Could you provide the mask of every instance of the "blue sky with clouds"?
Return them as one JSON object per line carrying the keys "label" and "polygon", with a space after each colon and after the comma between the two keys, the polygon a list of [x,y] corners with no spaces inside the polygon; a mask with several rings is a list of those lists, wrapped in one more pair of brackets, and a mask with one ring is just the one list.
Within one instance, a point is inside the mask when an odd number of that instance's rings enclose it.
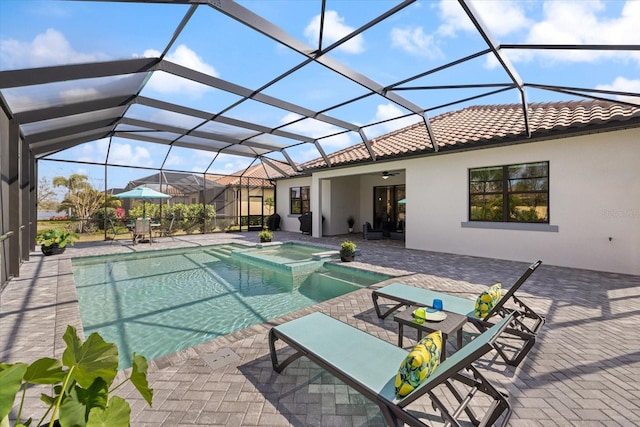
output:
{"label": "blue sky with clouds", "polygon": [[[0,70],[6,70],[76,63],[159,56],[187,11],[188,5],[65,1],[3,0],[0,4]],[[329,57],[382,85],[389,85],[487,48],[456,0],[418,1],[332,51]],[[501,43],[606,44],[640,45],[640,1],[481,1],[472,2],[496,40]],[[200,6],[167,55],[167,60],[255,90],[306,59],[301,55],[249,29],[212,8]],[[640,52],[584,51],[544,51],[508,50],[507,55],[525,82],[613,90],[640,93]],[[108,151],[110,164],[174,169],[228,174],[246,168],[253,159],[222,154],[213,161],[215,153],[174,148],[167,156],[167,147],[125,139],[92,142],[55,154],[55,158],[103,163]],[[288,78],[267,88],[263,93],[315,110],[322,110],[365,93],[363,88],[313,62],[297,71]],[[242,6],[267,19],[295,39],[313,48],[318,46],[321,1],[238,1]],[[215,113],[237,101],[237,96],[161,72],[156,72],[146,84],[142,95]],[[324,48],[400,2],[383,0],[327,0],[323,44]],[[493,57],[488,55],[411,82],[408,86],[449,85],[509,82],[508,76]],[[437,108],[462,97],[476,95],[487,89],[404,90],[397,93],[429,111],[429,117],[471,104],[519,103],[518,92],[513,90],[452,107]],[[385,98],[372,96],[356,105],[348,105],[328,112],[330,116],[364,125],[402,116],[408,112]],[[327,153],[361,142],[357,133],[337,133],[333,126],[316,120],[305,120],[287,125],[282,129],[318,138]],[[290,123],[298,117],[292,113],[249,100],[224,114],[230,117],[272,126]],[[89,174],[97,187],[104,188],[104,167],[40,161],[39,175],[51,177],[76,172]],[[132,118],[190,125],[194,119],[137,105],[127,113]],[[155,173],[115,167],[108,168],[108,187],[122,187],[131,179]],[[418,120],[413,116],[364,128],[369,139]],[[529,88],[527,93],[530,103],[569,99],[566,95]],[[288,150],[296,162],[303,162],[320,155],[310,143]],[[90,88],[65,88],[59,90],[71,99],[82,99]],[[225,132],[224,125],[210,125],[208,130]],[[109,85],[126,84],[126,80],[110,79]],[[275,152],[268,157],[282,160],[284,156]],[[280,143],[274,136],[264,141]]]}

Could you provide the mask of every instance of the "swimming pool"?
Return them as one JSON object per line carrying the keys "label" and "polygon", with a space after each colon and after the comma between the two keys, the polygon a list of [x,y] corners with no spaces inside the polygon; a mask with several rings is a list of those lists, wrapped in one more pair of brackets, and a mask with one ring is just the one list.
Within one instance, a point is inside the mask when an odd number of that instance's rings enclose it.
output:
{"label": "swimming pool", "polygon": [[[253,260],[249,263],[233,254],[247,251],[236,246],[218,245],[198,248],[167,250],[98,257],[74,258],[72,264],[85,336],[98,331],[105,340],[118,344],[122,369],[130,366],[133,352],[144,355],[150,360],[283,315],[353,291],[388,278],[382,275],[352,269],[316,260],[315,272],[302,271],[295,273],[287,269],[275,268],[271,262],[260,265]],[[302,249],[286,245],[279,254],[276,248],[270,248],[271,255],[276,256],[293,252],[296,259],[289,262],[296,264],[313,261],[308,257],[298,259]],[[287,258],[283,256],[281,264],[287,264]]]}

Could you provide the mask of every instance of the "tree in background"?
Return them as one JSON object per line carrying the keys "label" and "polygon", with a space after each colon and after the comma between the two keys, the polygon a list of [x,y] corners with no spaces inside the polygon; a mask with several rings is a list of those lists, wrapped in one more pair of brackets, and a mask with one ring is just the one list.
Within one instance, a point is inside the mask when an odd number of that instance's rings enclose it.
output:
{"label": "tree in background", "polygon": [[57,194],[48,178],[44,177],[39,180],[37,190],[37,202],[38,210],[45,211],[57,211],[58,207],[58,203],[56,199]]}
{"label": "tree in background", "polygon": [[269,215],[273,214],[272,213],[273,208],[275,204],[274,198],[270,196],[270,197],[265,198],[264,203],[264,205],[268,207]]}
{"label": "tree in background", "polygon": [[[82,233],[86,226],[88,220],[99,210],[105,207],[105,198],[104,193],[95,189],[88,180],[88,176],[80,174],[71,174],[68,179],[62,176],[58,176],[53,179],[53,185],[56,187],[67,187],[67,192],[63,200],[59,205],[58,212],[65,210],[69,210],[71,218],[79,220],[79,225],[78,232]],[[111,196],[107,196],[106,207],[118,207],[120,202]]]}

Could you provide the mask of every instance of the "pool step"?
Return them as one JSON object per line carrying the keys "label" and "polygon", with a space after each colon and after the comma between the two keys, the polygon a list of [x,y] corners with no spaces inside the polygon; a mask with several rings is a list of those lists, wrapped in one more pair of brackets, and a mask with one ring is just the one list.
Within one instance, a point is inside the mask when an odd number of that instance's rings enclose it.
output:
{"label": "pool step", "polygon": [[340,252],[336,250],[328,250],[330,251],[319,252],[312,254],[312,259],[316,260],[332,258],[339,258],[340,256]]}
{"label": "pool step", "polygon": [[220,245],[222,246],[218,246],[211,248],[210,247],[207,251],[219,257],[224,258],[226,259],[231,257],[231,254],[236,248],[232,246]]}
{"label": "pool step", "polygon": [[334,276],[329,273],[319,273],[319,276],[321,276],[334,281],[339,282],[340,282],[351,285],[361,286],[362,285],[353,284],[355,283],[351,281],[346,279]]}

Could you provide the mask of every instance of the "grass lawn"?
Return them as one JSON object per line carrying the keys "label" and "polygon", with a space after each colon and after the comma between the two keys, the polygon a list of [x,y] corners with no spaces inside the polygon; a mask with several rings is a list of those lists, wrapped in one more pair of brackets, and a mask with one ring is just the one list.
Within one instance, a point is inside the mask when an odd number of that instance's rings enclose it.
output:
{"label": "grass lawn", "polygon": [[[41,220],[37,222],[37,233],[48,229],[57,228],[64,228],[70,230],[74,230],[77,221],[67,220]],[[109,227],[107,230],[107,240],[127,240],[132,238],[131,234],[126,227],[117,225],[115,232]],[[105,241],[105,235],[104,230],[100,229],[92,232],[79,233],[79,237],[78,242],[88,242]],[[177,230],[171,235],[183,235],[188,234],[181,230]],[[223,232],[217,229],[213,232]],[[200,234],[199,231],[191,234]]]}

